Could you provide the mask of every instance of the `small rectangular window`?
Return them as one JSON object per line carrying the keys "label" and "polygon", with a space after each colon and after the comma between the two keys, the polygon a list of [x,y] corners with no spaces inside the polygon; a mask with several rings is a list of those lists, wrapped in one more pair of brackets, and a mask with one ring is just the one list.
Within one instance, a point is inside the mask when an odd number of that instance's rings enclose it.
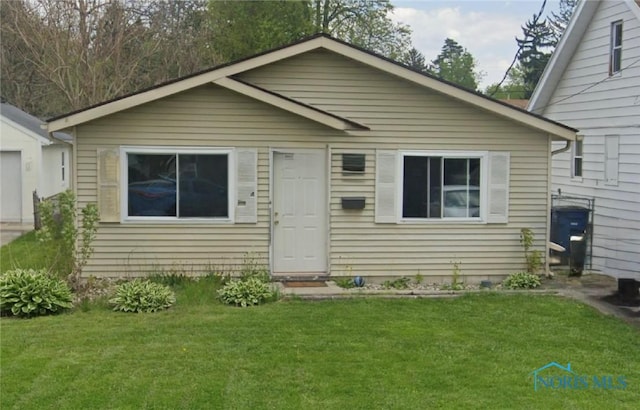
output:
{"label": "small rectangular window", "polygon": [[623,21],[619,21],[612,23],[611,30],[610,62],[609,67],[609,71],[610,75],[620,72],[622,68],[622,45],[623,25]]}
{"label": "small rectangular window", "polygon": [[574,147],[572,153],[572,178],[581,178],[583,175],[583,141],[576,140],[574,143]]}
{"label": "small rectangular window", "polygon": [[343,173],[348,174],[360,174],[364,173],[365,169],[365,154],[342,154],[342,167]]}
{"label": "small rectangular window", "polygon": [[63,152],[61,152],[61,172],[62,182],[66,181],[65,180],[65,153]]}

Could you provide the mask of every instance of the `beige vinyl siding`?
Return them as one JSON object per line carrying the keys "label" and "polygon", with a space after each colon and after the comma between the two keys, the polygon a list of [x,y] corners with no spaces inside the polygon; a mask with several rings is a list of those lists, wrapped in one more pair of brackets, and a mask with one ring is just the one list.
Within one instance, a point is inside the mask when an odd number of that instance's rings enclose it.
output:
{"label": "beige vinyl siding", "polygon": [[[371,131],[338,131],[214,85],[207,85],[91,122],[78,128],[78,194],[82,204],[96,200],[96,148],[126,145],[201,147],[258,147],[258,223],[237,225],[208,223],[138,223],[102,224],[96,242],[96,252],[84,273],[109,275],[138,274],[143,271],[138,265],[193,268],[215,265],[229,266],[241,262],[244,252],[255,252],[266,262],[269,249],[269,148],[330,148],[330,199],[329,266],[331,275],[360,274],[369,276],[408,275],[450,275],[454,261],[459,261],[464,275],[503,275],[522,269],[524,260],[519,242],[520,229],[525,227],[534,229],[539,250],[544,248],[547,222],[548,164],[548,136],[494,115],[336,55],[320,51],[292,58],[240,76],[243,80],[369,126]],[[511,151],[509,224],[466,224],[460,223],[374,224],[375,149],[495,151]],[[341,165],[343,152],[367,154],[364,175],[343,175]],[[363,196],[367,200],[365,210],[342,210],[342,196]]]}
{"label": "beige vinyl siding", "polygon": [[[372,68],[323,51],[316,51],[242,74],[242,79],[294,99],[360,122],[370,127],[371,132],[353,132],[344,142],[332,145],[332,175],[330,263],[332,275],[358,274],[367,275],[450,275],[453,261],[461,261],[464,273],[470,275],[506,274],[523,267],[522,250],[519,243],[519,232],[522,227],[533,228],[541,249],[546,235],[548,140],[546,136],[409,83],[377,71]],[[435,150],[511,150],[510,224],[456,224],[439,222],[416,224],[374,224],[375,154],[375,149]],[[366,153],[365,175],[342,175],[340,155],[344,152]],[[341,196],[353,196],[357,194],[366,198],[366,207],[363,211],[341,210]]]}

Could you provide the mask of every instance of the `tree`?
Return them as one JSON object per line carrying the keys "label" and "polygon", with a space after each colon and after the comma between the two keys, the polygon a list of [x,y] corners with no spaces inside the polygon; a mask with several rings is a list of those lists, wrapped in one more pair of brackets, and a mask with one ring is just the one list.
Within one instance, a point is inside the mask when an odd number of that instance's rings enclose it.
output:
{"label": "tree", "polygon": [[498,99],[525,99],[525,94],[524,73],[520,66],[516,65],[509,70],[506,80],[503,84],[496,83],[489,86],[485,89],[485,94]]}
{"label": "tree", "polygon": [[315,33],[325,33],[342,40],[393,59],[400,59],[410,48],[410,28],[400,23],[395,23],[387,16],[394,9],[389,0],[330,0],[226,1],[210,0],[209,9],[211,24],[215,32],[215,46],[226,60],[233,60],[289,43]]}
{"label": "tree", "polygon": [[209,14],[214,38],[214,46],[225,61],[231,61],[293,42],[313,33],[314,29],[312,23],[310,3],[303,1],[227,1],[211,0],[208,5]]}
{"label": "tree", "polygon": [[567,27],[579,0],[560,0],[559,5],[559,13],[552,12],[549,20],[549,24],[551,29],[553,33],[553,39],[554,47],[556,46]]}
{"label": "tree", "polygon": [[342,40],[392,59],[399,60],[408,52],[411,46],[411,31],[409,27],[401,23],[394,23],[389,17],[389,13],[393,12],[394,7],[389,0],[313,0],[313,6],[315,14],[314,25],[316,31],[329,34]]}
{"label": "tree", "polygon": [[406,65],[415,70],[424,72],[428,71],[428,69],[424,55],[419,51],[415,48],[413,48],[407,52],[402,61]]}
{"label": "tree", "polygon": [[433,60],[430,69],[431,73],[443,79],[475,91],[482,76],[476,70],[476,62],[473,56],[464,48],[453,39],[446,38],[441,51],[435,60]]}
{"label": "tree", "polygon": [[530,98],[542,74],[551,55],[551,49],[553,46],[553,33],[549,26],[545,20],[540,20],[539,15],[535,15],[522,28],[524,36],[522,39],[515,38],[520,50],[518,59],[523,75],[525,90],[525,98]]}
{"label": "tree", "polygon": [[202,0],[155,2],[132,0],[125,2],[102,0],[13,0],[0,3],[1,64],[3,88],[1,93],[8,101],[37,116],[48,117],[95,104],[213,64],[215,55],[202,40],[207,38],[206,21],[206,2]]}

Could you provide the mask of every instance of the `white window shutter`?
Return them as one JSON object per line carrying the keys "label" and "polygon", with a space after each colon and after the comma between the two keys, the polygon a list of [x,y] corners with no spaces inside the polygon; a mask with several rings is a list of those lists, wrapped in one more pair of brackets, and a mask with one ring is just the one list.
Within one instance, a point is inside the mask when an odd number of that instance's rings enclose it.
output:
{"label": "white window shutter", "polygon": [[397,162],[397,151],[393,150],[377,150],[376,155],[376,181],[375,204],[375,223],[397,223],[397,206],[398,202],[396,184]]}
{"label": "white window shutter", "polygon": [[618,185],[619,161],[619,136],[615,135],[607,135],[605,138],[605,180],[606,184],[611,185]]}
{"label": "white window shutter", "polygon": [[257,149],[238,148],[236,151],[236,186],[235,223],[257,223]]}
{"label": "white window shutter", "polygon": [[99,213],[101,222],[120,222],[120,153],[118,148],[97,148],[97,192]]}
{"label": "white window shutter", "polygon": [[488,202],[487,223],[508,223],[509,198],[509,184],[510,154],[507,152],[489,152],[488,183]]}

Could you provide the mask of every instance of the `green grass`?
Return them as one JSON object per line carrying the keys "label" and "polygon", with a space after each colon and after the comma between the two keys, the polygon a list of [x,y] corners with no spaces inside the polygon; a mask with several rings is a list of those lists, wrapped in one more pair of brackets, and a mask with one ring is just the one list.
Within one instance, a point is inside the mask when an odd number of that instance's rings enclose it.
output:
{"label": "green grass", "polygon": [[[489,408],[493,409],[542,408],[636,408],[640,400],[640,331],[616,319],[603,316],[585,305],[551,296],[483,294],[451,299],[363,299],[314,302],[290,301],[243,309],[216,304],[213,292],[198,284],[182,283],[177,286],[177,304],[169,310],[152,314],[119,314],[97,305],[65,315],[24,320],[1,318],[1,409],[93,408],[126,409],[258,409]],[[628,385],[626,390],[551,390],[534,392],[531,371],[551,361],[570,364],[579,375],[625,375]]]}
{"label": "green grass", "polygon": [[48,267],[41,246],[37,241],[35,231],[31,231],[17,238],[11,242],[5,245],[0,248],[0,272],[4,272],[16,268],[31,268],[35,269]]}

